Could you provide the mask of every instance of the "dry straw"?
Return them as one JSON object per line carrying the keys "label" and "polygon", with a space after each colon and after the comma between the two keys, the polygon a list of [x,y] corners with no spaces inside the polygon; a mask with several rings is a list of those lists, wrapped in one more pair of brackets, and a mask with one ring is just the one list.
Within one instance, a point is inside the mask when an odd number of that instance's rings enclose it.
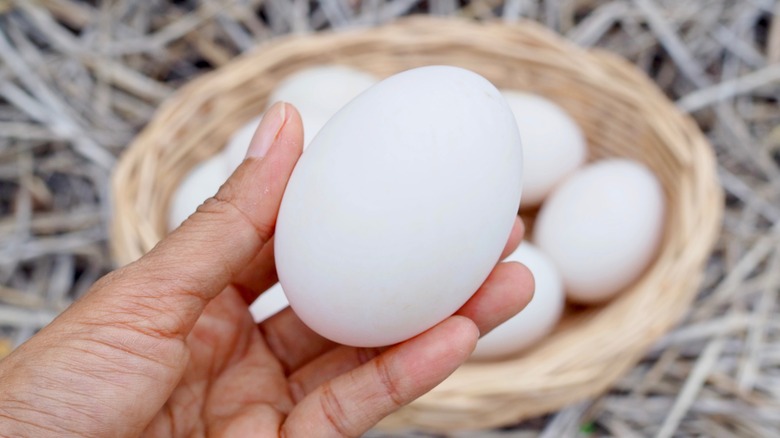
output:
{"label": "dry straw", "polygon": [[696,294],[704,263],[718,234],[723,199],[716,177],[712,150],[694,122],[679,112],[648,78],[628,63],[606,52],[582,50],[530,21],[512,25],[417,17],[379,28],[281,39],[260,47],[212,73],[191,82],[168,100],[123,156],[114,176],[113,187],[115,216],[111,234],[115,258],[123,264],[144,254],[164,235],[168,202],[178,183],[193,165],[217,152],[236,129],[265,108],[268,94],[282,78],[297,70],[319,64],[336,63],[350,65],[383,76],[413,67],[432,64],[460,65],[483,75],[499,87],[533,91],[556,101],[578,121],[587,135],[592,159],[608,156],[631,157],[647,164],[661,179],[668,201],[666,229],[657,259],[636,284],[607,305],[586,309],[571,309],[554,334],[524,356],[499,362],[466,364],[440,386],[382,422],[383,428],[412,427],[434,430],[495,427],[559,409],[566,405],[604,391],[636,363],[654,342],[680,319]]}

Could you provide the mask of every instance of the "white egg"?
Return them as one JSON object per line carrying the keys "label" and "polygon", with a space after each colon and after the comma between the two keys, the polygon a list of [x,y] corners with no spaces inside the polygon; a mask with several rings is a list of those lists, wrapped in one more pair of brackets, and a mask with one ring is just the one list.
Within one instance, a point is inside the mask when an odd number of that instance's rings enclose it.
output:
{"label": "white egg", "polygon": [[624,159],[609,159],[584,167],[565,180],[545,202],[537,218],[534,232],[535,242],[555,263],[563,279],[567,295],[571,301],[581,303],[597,303],[610,298],[637,279],[651,261],[660,242],[664,221],[664,197],[661,185],[653,173],[642,164]]}
{"label": "white egg", "polygon": [[173,194],[169,208],[168,223],[169,230],[173,230],[183,223],[204,201],[215,194],[230,175],[224,156],[219,154],[205,160],[197,165],[187,174]]}
{"label": "white egg", "polygon": [[249,309],[255,322],[258,323],[264,321],[287,307],[289,303],[280,284],[276,282],[276,284],[263,293],[250,305]]}
{"label": "white egg", "polygon": [[532,300],[522,311],[499,326],[479,340],[476,348],[471,357],[480,360],[501,358],[518,353],[537,343],[551,332],[563,314],[565,299],[562,281],[552,261],[537,248],[530,243],[524,242],[504,261],[515,261],[520,262],[527,266],[534,276],[535,290]]}
{"label": "white egg", "polygon": [[262,113],[248,122],[236,131],[232,135],[222,153],[225,158],[225,162],[227,166],[228,172],[232,174],[238,167],[244,159],[251,141],[258,126],[262,118]]}
{"label": "white egg", "polygon": [[481,76],[457,67],[434,66],[410,70],[393,76],[372,87],[339,111],[322,129],[298,163],[287,186],[278,217],[275,238],[276,265],[280,281],[293,310],[311,329],[334,341],[352,346],[373,347],[397,343],[424,331],[455,312],[477,290],[497,262],[514,222],[521,195],[522,161],[520,140],[513,114],[496,88]]}
{"label": "white egg", "polygon": [[362,92],[376,83],[377,79],[369,74],[351,67],[340,65],[324,65],[297,71],[281,81],[273,91],[268,99],[269,105],[279,101],[291,102],[300,113],[303,122],[304,134],[304,150],[322,127],[336,112]]}
{"label": "white egg", "polygon": [[306,150],[313,139],[329,119],[331,115],[327,115],[319,112],[310,110],[305,105],[297,108],[301,116],[304,133],[304,141],[303,150]]}
{"label": "white egg", "polygon": [[296,72],[287,77],[276,86],[269,99],[269,105],[279,101],[283,101],[291,103],[304,111],[314,114],[319,113],[327,119],[359,94],[376,83],[377,79],[369,74],[351,67],[340,65],[324,65],[305,69]]}
{"label": "white egg", "polygon": [[501,91],[515,115],[523,144],[524,163],[522,204],[521,208],[538,206],[555,186],[585,162],[587,152],[585,138],[579,126],[562,108],[552,101],[540,96],[508,90]]}
{"label": "white egg", "polygon": [[[309,68],[297,72],[282,80],[269,96],[268,106],[280,101],[292,103],[301,115],[304,131],[304,150],[330,117],[348,102],[378,81],[373,76],[350,67],[337,65],[329,65]],[[250,142],[262,117],[262,113],[248,122],[233,134],[224,150],[231,174],[240,164],[244,158]]]}

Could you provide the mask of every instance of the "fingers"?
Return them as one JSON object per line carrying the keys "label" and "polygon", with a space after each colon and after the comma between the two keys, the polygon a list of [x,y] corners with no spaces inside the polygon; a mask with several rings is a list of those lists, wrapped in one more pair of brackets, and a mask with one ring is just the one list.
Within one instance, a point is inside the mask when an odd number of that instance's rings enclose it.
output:
{"label": "fingers", "polygon": [[294,401],[298,402],[325,382],[350,371],[362,365],[387,350],[389,347],[379,348],[358,348],[339,345],[305,365],[290,375],[288,380],[290,391]]}
{"label": "fingers", "polygon": [[301,321],[289,306],[282,311],[262,322],[258,326],[263,334],[269,347],[288,374],[312,359],[321,355],[338,344],[321,336],[313,331]]}
{"label": "fingers", "polygon": [[497,265],[480,288],[456,314],[464,316],[474,321],[483,336],[505,321],[519,312],[531,301],[535,288],[533,276],[528,268],[518,262],[505,262]]}
{"label": "fingers", "polygon": [[[534,287],[533,277],[527,268],[519,263],[512,262],[499,264],[482,286],[474,295],[456,314],[471,319],[475,324],[483,336],[503,322],[518,313],[530,302]],[[361,365],[381,353],[384,349],[367,349],[338,346],[319,356],[312,355],[312,360],[294,371],[290,376],[290,389],[294,397],[301,398],[325,382]]]}
{"label": "fingers", "polygon": [[161,242],[148,254],[119,272],[114,278],[115,283],[101,293],[110,300],[112,305],[141,317],[135,322],[152,321],[153,329],[161,334],[186,335],[209,300],[225,288],[261,251],[272,236],[279,206],[288,179],[302,151],[302,124],[297,112],[290,104],[278,103],[266,113],[250,145],[247,158],[213,198],[208,200],[174,232]]}
{"label": "fingers", "polygon": [[241,272],[239,272],[233,280],[232,284],[239,292],[244,300],[248,305],[252,303],[259,297],[261,293],[273,286],[278,280],[275,266],[273,236]]}
{"label": "fingers", "polygon": [[364,433],[381,419],[430,390],[440,383],[468,358],[475,346],[479,333],[473,322],[465,317],[453,316],[415,338],[391,348],[384,353],[361,366],[322,385],[302,400],[291,413],[282,427],[282,436],[314,436],[329,437],[358,436]]}
{"label": "fingers", "polygon": [[[517,263],[508,268],[500,264],[483,285],[459,312],[475,321],[483,334],[491,330],[505,319],[521,310],[530,300],[533,290],[533,281],[527,269]],[[302,366],[335,346],[335,344],[312,331],[288,308],[260,324],[261,330],[272,338],[270,347],[280,360],[288,372],[294,372]],[[516,249],[524,235],[524,226],[521,220],[517,218],[501,258],[505,257]],[[242,289],[242,295],[254,296],[259,295],[257,288],[249,294]],[[243,281],[242,283],[250,286],[251,282]],[[493,316],[486,312],[494,312]]]}

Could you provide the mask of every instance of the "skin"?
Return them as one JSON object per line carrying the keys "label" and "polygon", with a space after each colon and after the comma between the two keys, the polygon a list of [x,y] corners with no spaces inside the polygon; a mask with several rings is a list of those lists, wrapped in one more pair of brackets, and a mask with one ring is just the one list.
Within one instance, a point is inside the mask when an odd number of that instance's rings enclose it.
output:
{"label": "skin", "polygon": [[[387,415],[432,389],[468,358],[480,336],[521,310],[530,301],[534,282],[528,269],[517,263],[499,263],[476,294],[457,313],[415,338],[384,349],[360,349],[337,345],[310,331],[289,308],[257,326],[248,311],[248,304],[276,281],[273,257],[273,232],[278,208],[288,178],[301,152],[303,135],[300,117],[292,105],[279,103],[269,110],[255,135],[246,160],[212,199],[141,259],[101,278],[88,293],[0,363],[0,436],[68,437],[195,436],[322,437],[359,436]],[[510,253],[521,241],[524,228],[518,220],[503,255]]]}

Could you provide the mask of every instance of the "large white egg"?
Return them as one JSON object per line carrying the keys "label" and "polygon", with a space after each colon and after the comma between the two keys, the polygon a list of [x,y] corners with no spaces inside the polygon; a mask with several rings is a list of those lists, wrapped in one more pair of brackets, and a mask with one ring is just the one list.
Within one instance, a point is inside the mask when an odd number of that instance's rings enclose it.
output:
{"label": "large white egg", "polygon": [[563,314],[565,299],[562,280],[551,259],[529,242],[524,242],[504,261],[515,261],[523,263],[533,274],[535,285],[535,290],[532,300],[522,311],[493,330],[479,340],[476,348],[471,357],[478,360],[497,359],[521,352],[538,342],[551,332]]}
{"label": "large white egg", "polygon": [[535,243],[553,260],[562,276],[567,295],[571,301],[581,303],[597,303],[610,298],[637,279],[652,259],[659,244],[664,223],[664,197],[661,185],[653,173],[643,165],[626,159],[608,159],[582,168],[564,181],[545,202],[537,218],[534,231]]}
{"label": "large white egg", "polygon": [[323,126],[336,112],[362,92],[376,83],[377,79],[373,75],[345,65],[323,65],[300,70],[290,75],[280,82],[275,88],[268,99],[269,105],[279,101],[291,102],[297,109],[302,117],[304,132],[304,149],[309,144]]}
{"label": "large white egg", "polygon": [[324,126],[296,166],[285,191],[276,225],[275,256],[280,282],[294,311],[311,329],[338,343],[364,347],[394,344],[421,333],[455,312],[478,289],[498,260],[512,228],[520,201],[522,169],[520,137],[511,111],[498,90],[483,77],[458,67],[432,66],[410,70],[387,78],[350,102]]}
{"label": "large white egg", "polygon": [[301,116],[304,133],[304,139],[303,150],[305,151],[313,139],[332,115],[323,113],[309,109],[304,105],[296,108]]}
{"label": "large white egg", "polygon": [[179,227],[208,197],[214,196],[230,175],[227,164],[222,154],[218,154],[206,160],[197,165],[187,174],[173,194],[169,208],[168,223],[169,231]]}
{"label": "large white egg", "polygon": [[501,91],[512,110],[517,122],[523,144],[523,152],[524,158],[522,208],[537,206],[565,177],[584,164],[587,155],[585,138],[579,126],[561,107],[552,101],[541,96],[509,90]]}

